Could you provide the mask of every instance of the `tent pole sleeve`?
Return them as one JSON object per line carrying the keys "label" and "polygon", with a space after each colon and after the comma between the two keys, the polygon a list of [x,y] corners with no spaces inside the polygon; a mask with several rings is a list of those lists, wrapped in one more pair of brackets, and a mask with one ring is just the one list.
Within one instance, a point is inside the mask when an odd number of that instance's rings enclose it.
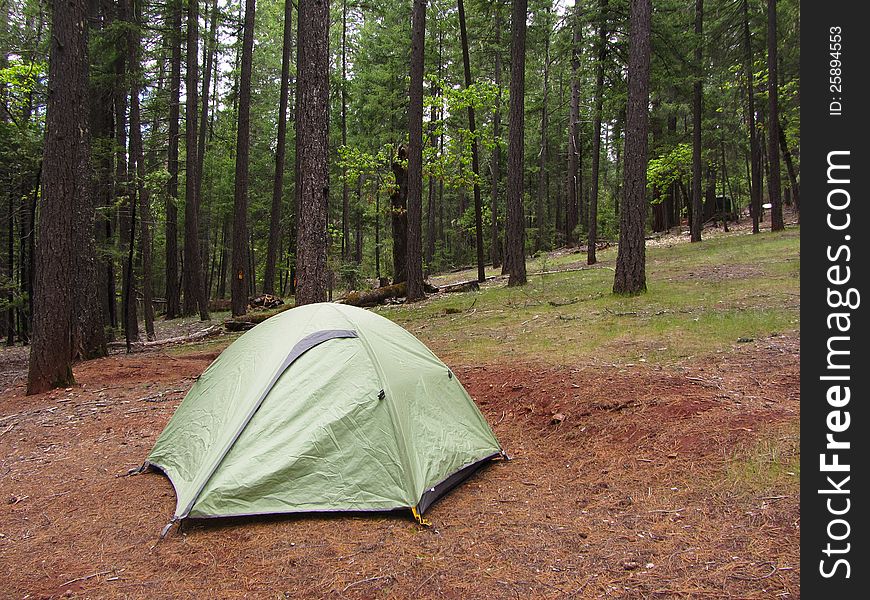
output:
{"label": "tent pole sleeve", "polygon": [[206,485],[249,423],[282,374],[304,353],[322,343],[332,339],[341,338],[359,338],[355,330],[322,330],[307,335],[294,345],[287,356],[274,372],[270,380],[251,407],[231,438],[229,439],[201,479],[195,493],[186,505],[174,515],[174,519],[183,519],[187,517]]}

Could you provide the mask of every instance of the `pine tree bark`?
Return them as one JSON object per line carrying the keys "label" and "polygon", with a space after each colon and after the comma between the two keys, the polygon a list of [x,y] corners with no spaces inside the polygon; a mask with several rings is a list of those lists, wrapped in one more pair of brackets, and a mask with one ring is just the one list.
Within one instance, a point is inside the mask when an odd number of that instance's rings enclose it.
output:
{"label": "pine tree bark", "polygon": [[391,228],[393,244],[393,284],[401,283],[407,281],[407,237],[408,233],[407,214],[407,198],[408,194],[407,179],[407,151],[404,146],[399,146],[396,156],[393,160],[391,166],[395,181],[395,187],[390,197]]}
{"label": "pine tree bark", "polygon": [[289,95],[289,81],[292,41],[292,0],[285,0],[281,79],[280,87],[279,108],[272,200],[270,215],[269,238],[263,284],[263,294],[275,294],[274,283],[278,250],[280,243],[281,231],[280,227],[283,198],[284,174],[286,158],[286,136]]}
{"label": "pine tree bark", "polygon": [[255,0],[246,0],[245,5],[239,98],[236,155],[232,258],[233,264],[231,282],[231,305],[233,317],[246,314],[252,274],[249,264],[247,215],[249,178],[251,82],[255,11]]}
{"label": "pine tree bark", "polygon": [[761,162],[761,155],[756,127],[756,118],[754,80],[754,70],[749,23],[748,6],[748,0],[742,0],[744,68],[747,85],[747,119],[750,141],[750,160],[751,166],[750,177],[748,182],[750,190],[750,211],[752,219],[752,227],[753,233],[759,233],[760,229],[762,173]]}
{"label": "pine tree bark", "polygon": [[545,204],[548,200],[547,187],[548,177],[547,172],[548,150],[548,108],[550,64],[550,5],[545,8],[545,22],[546,28],[544,44],[544,62],[542,100],[540,123],[540,147],[538,169],[538,180],[536,194],[535,212],[536,230],[534,244],[535,253],[544,248],[545,220]]}
{"label": "pine tree bark", "polygon": [[[347,146],[347,96],[346,92],[347,80],[347,0],[342,0],[341,60],[341,67],[342,75],[340,92],[341,106],[341,134],[342,146]],[[342,229],[341,256],[343,261],[348,261],[350,257],[350,196],[349,183],[347,179],[347,169],[343,167],[342,180]]]}
{"label": "pine tree bark", "polygon": [[499,0],[496,6],[495,21],[495,38],[494,81],[497,91],[496,103],[493,115],[493,142],[491,174],[492,175],[491,190],[491,261],[494,269],[501,265],[501,248],[498,221],[499,189],[501,178],[500,168],[501,164],[501,105],[502,101],[501,86],[502,63],[501,50],[501,35],[502,21],[501,14],[502,4]]}
{"label": "pine tree bark", "polygon": [[771,206],[771,231],[784,230],[782,205],[780,163],[779,148],[779,131],[780,125],[778,99],[777,27],[776,0],[767,0],[767,25],[768,51],[767,55],[768,77],[768,157],[769,165],[768,188]]}
{"label": "pine tree bark", "polygon": [[580,143],[578,132],[578,127],[580,119],[579,109],[580,99],[580,82],[579,78],[582,31],[579,18],[580,12],[580,4],[576,3],[572,35],[571,58],[571,90],[568,149],[567,199],[565,210],[565,228],[564,236],[566,246],[571,246],[575,243],[574,232],[578,224],[578,190],[582,190],[582,173]]}
{"label": "pine tree bark", "polygon": [[426,0],[413,0],[412,16],[410,82],[408,115],[409,121],[408,168],[408,229],[406,262],[407,276],[407,301],[411,302],[419,300],[425,297],[423,282],[422,259],[422,141],[424,52],[425,32]]}
{"label": "pine tree bark", "polygon": [[599,0],[599,19],[598,28],[595,97],[593,112],[592,162],[591,187],[589,207],[587,249],[587,265],[594,265],[597,261],[596,251],[597,237],[597,217],[599,197],[599,192],[602,122],[604,83],[604,63],[606,56],[606,43],[607,39],[606,20],[607,0]]}
{"label": "pine tree bark", "polygon": [[198,152],[198,82],[198,39],[198,8],[199,0],[187,0],[187,47],[186,51],[187,63],[186,79],[185,136],[186,157],[185,164],[186,179],[185,186],[185,228],[183,255],[183,292],[182,315],[195,315],[198,307],[201,320],[208,320],[207,304],[202,284],[202,274],[199,238],[199,203],[197,178]]}
{"label": "pine tree bark", "polygon": [[796,212],[799,214],[800,208],[800,185],[797,178],[797,174],[790,149],[788,145],[784,129],[784,125],[781,121],[779,129],[779,142],[781,151],[786,165],[792,191],[792,196]]}
{"label": "pine tree bark", "polygon": [[636,295],[646,291],[645,265],[645,232],[648,142],[648,122],[650,59],[651,0],[630,0],[629,62],[628,67],[628,98],[625,139],[625,164],[623,174],[624,201],[620,215],[620,231],[617,261],[613,293],[625,295]]}
{"label": "pine tree bark", "polygon": [[[112,132],[113,118],[113,85],[111,81],[112,60],[105,57],[93,57],[92,63],[97,71],[90,77],[91,119],[94,174],[94,201],[101,209],[96,218],[95,237],[98,247],[106,249],[113,241],[113,225],[115,218],[113,191],[113,136]],[[101,307],[106,326],[113,328],[117,326],[114,259],[108,251],[98,264],[98,282]],[[89,19],[92,31],[105,40],[107,26],[112,23],[111,4],[105,0],[101,2],[91,0],[89,4]],[[27,258],[27,247],[25,240],[29,237],[32,225],[27,222],[28,211],[26,204],[31,191],[22,189],[20,255]],[[27,259],[20,261],[25,270],[21,281],[27,281]]]}
{"label": "pine tree bark", "polygon": [[300,0],[297,23],[298,56],[297,60],[298,86],[296,154],[297,158],[297,233],[296,238],[297,268],[296,305],[325,301],[327,282],[327,229],[329,186],[328,168],[329,58],[329,0]]}
{"label": "pine tree bark", "polygon": [[165,225],[165,261],[166,319],[174,319],[181,313],[179,277],[177,220],[178,216],[178,192],[180,121],[181,55],[182,7],[182,0],[171,0],[167,35],[171,46],[170,75],[167,168],[168,172]]}
{"label": "pine tree bark", "polygon": [[[125,257],[129,255],[133,240],[134,188],[131,181],[134,165],[128,165],[127,109],[128,91],[124,84],[127,78],[126,37],[122,35],[118,40],[115,68],[114,95],[116,152],[115,159],[115,193],[118,209],[119,251],[122,257],[121,277],[122,315],[125,337],[136,342],[139,336],[139,330],[135,292],[135,274],[130,267],[130,261]],[[128,0],[119,0],[117,4],[117,19],[124,27],[129,26],[129,11]]]}
{"label": "pine tree bark", "polygon": [[128,32],[127,48],[129,64],[128,73],[131,81],[130,94],[130,156],[136,183],[131,190],[131,202],[134,190],[138,200],[140,235],[139,239],[142,264],[142,286],[144,319],[147,339],[152,342],[155,338],[152,278],[152,268],[150,222],[150,203],[149,194],[145,184],[145,165],[141,126],[141,115],[139,98],[142,74],[140,60],[141,39],[139,33],[142,22],[140,1],[135,0],[131,2],[131,26]]}
{"label": "pine tree bark", "polygon": [[527,0],[512,0],[511,36],[512,34],[508,158],[507,224],[505,246],[505,266],[510,268],[508,286],[524,285],[527,280],[525,258],[525,219],[523,202],[524,170],[524,106],[527,4]]}
{"label": "pine tree bark", "polygon": [[77,228],[91,202],[88,193],[89,152],[88,105],[88,53],[87,10],[85,0],[72,0],[52,11],[49,71],[49,89],[46,117],[46,135],[43,159],[45,173],[42,202],[37,228],[38,238],[35,259],[33,334],[29,361],[27,393],[34,394],[59,386],[67,386],[74,382],[71,365],[74,357],[78,307],[77,276],[81,271],[76,259],[82,257],[82,237],[92,234]]}
{"label": "pine tree bark", "polygon": [[[203,43],[203,61],[205,65],[200,97],[200,114],[198,134],[196,176],[196,195],[201,205],[205,154],[207,142],[210,138],[210,94],[217,49],[217,21],[219,13],[216,0],[212,0],[208,13],[209,27],[207,31],[207,41]],[[208,270],[208,258],[210,253],[211,209],[211,202],[207,202],[199,220],[199,230],[201,270],[200,278],[201,284],[201,305],[208,306],[209,297]],[[207,197],[210,198],[215,194],[209,193]],[[213,76],[218,77],[216,71]]]}
{"label": "pine tree bark", "polygon": [[694,57],[696,76],[693,85],[693,147],[692,210],[690,228],[691,242],[700,242],[703,217],[702,184],[702,167],[701,163],[702,139],[703,79],[703,0],[696,0],[695,11],[694,31],[696,36],[695,43]]}
{"label": "pine tree bark", "polygon": [[[475,234],[478,275],[478,281],[485,281],[485,272],[481,192],[479,181],[480,172],[478,146],[476,135],[475,113],[473,105],[469,102],[468,109],[469,131],[471,135],[472,169],[475,179],[473,188],[475,216]],[[472,86],[468,39],[464,5],[463,0],[458,0],[458,5],[465,85],[466,89]]]}

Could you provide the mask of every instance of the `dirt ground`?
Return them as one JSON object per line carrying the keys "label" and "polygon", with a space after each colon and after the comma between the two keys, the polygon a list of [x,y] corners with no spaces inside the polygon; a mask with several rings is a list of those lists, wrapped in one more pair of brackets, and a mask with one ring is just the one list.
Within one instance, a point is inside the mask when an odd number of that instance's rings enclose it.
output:
{"label": "dirt ground", "polygon": [[184,394],[218,352],[213,349],[172,356],[158,351],[112,356],[77,366],[77,387],[24,398],[25,351],[17,349],[0,353],[0,358],[0,517],[0,598],[410,598],[775,598],[799,597],[799,473],[775,471],[798,455],[799,339],[779,336],[742,344],[700,367],[662,368],[641,364],[558,367],[529,364],[450,365],[480,406],[512,460],[493,462],[426,512],[434,526],[422,529],[408,514],[303,516],[192,522],[157,544],[158,534],[173,512],[175,497],[169,481],[158,473],[123,477],[126,470],[141,463]]}

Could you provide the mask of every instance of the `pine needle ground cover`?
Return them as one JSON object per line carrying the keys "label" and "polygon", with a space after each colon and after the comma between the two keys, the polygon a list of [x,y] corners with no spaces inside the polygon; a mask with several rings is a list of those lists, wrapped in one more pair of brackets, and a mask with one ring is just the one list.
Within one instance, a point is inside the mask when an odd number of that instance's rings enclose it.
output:
{"label": "pine needle ground cover", "polygon": [[[155,598],[212,597],[302,598],[402,598],[416,596],[456,598],[799,597],[800,479],[799,430],[799,230],[791,227],[781,234],[714,236],[700,244],[651,243],[648,254],[649,294],[628,300],[609,295],[615,251],[602,249],[597,267],[585,269],[583,254],[554,254],[529,266],[530,285],[516,291],[495,280],[479,292],[436,296],[415,307],[388,306],[377,309],[418,336],[453,368],[514,460],[492,464],[430,508],[428,530],[403,515],[344,515],[241,519],[197,523],[155,545],[158,532],[172,511],[175,496],[168,481],[158,475],[120,477],[146,453],[195,379],[234,337],[86,362],[74,369],[79,386],[24,398],[23,352],[15,348],[0,353],[0,568],[5,573],[2,594],[10,597]],[[559,269],[583,270],[541,275]]]}

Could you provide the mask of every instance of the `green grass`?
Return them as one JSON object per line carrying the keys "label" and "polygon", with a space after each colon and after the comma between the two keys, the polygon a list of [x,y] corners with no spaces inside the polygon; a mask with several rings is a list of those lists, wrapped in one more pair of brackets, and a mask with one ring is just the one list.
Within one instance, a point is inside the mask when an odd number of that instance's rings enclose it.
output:
{"label": "green grass", "polygon": [[[754,338],[799,331],[799,228],[783,232],[721,237],[695,244],[682,243],[667,247],[650,247],[647,253],[647,293],[636,297],[615,297],[611,292],[617,250],[599,251],[599,265],[581,271],[542,275],[542,269],[580,268],[586,255],[572,254],[529,261],[527,286],[508,289],[503,281],[487,283],[480,292],[447,294],[415,305],[380,307],[374,310],[408,328],[442,357],[465,362],[493,362],[512,358],[568,364],[591,360],[616,363],[642,360],[669,365],[700,355],[733,347],[739,338]],[[453,280],[474,277],[471,272],[451,274]]]}
{"label": "green grass", "polygon": [[789,488],[798,488],[800,480],[800,439],[797,425],[793,425],[783,431],[767,432],[767,435],[749,445],[736,451],[729,461],[726,470],[726,481],[730,482],[736,489],[753,491]]}

